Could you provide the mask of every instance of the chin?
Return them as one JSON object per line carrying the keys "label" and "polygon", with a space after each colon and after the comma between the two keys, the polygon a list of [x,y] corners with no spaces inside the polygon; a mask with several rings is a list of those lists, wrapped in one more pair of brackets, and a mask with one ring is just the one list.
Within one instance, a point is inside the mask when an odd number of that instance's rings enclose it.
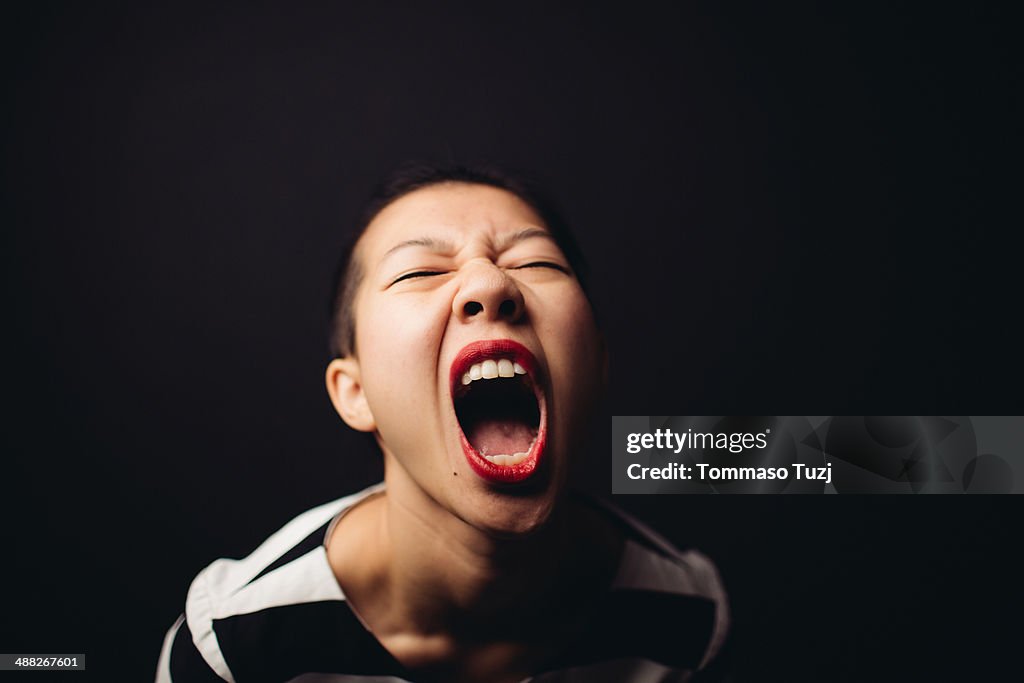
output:
{"label": "chin", "polygon": [[530,537],[546,526],[555,508],[556,498],[549,491],[542,494],[526,495],[520,489],[513,493],[490,491],[479,505],[474,505],[472,510],[457,511],[458,515],[468,524],[491,537],[504,540]]}

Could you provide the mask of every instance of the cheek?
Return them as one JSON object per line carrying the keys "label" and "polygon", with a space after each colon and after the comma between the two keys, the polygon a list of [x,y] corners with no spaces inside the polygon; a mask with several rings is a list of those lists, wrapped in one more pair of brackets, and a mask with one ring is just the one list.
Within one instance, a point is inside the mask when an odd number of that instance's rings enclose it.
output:
{"label": "cheek", "polygon": [[548,331],[548,339],[553,340],[556,346],[547,354],[555,363],[552,369],[556,382],[575,398],[571,404],[578,405],[585,402],[582,398],[593,398],[601,389],[603,366],[603,356],[599,333],[589,304],[581,293],[575,297],[565,297],[552,318]]}
{"label": "cheek", "polygon": [[385,307],[368,305],[366,314],[361,317],[357,326],[357,345],[361,361],[376,370],[383,366],[392,371],[402,370],[407,371],[419,365],[416,357],[423,348],[430,334],[431,324],[429,317],[424,315],[423,310],[409,305],[391,304]]}
{"label": "cheek", "polygon": [[437,330],[443,328],[443,319],[438,323],[439,315],[427,314],[434,309],[427,303],[410,296],[407,300],[382,302],[367,300],[357,319],[356,336],[364,389],[382,435],[387,439],[391,435],[398,436],[404,425],[412,426],[416,415],[423,414],[431,398],[436,395],[436,364],[440,340]]}

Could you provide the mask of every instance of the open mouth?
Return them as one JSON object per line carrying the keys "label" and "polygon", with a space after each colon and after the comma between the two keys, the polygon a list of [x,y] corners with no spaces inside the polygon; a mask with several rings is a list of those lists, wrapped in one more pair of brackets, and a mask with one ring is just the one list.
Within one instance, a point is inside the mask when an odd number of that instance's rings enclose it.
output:
{"label": "open mouth", "polygon": [[492,340],[472,343],[459,352],[451,368],[451,388],[454,407],[460,430],[460,438],[465,456],[475,472],[486,480],[507,483],[521,482],[535,472],[546,442],[546,402],[537,375],[537,361],[530,351],[520,344],[510,340]]}

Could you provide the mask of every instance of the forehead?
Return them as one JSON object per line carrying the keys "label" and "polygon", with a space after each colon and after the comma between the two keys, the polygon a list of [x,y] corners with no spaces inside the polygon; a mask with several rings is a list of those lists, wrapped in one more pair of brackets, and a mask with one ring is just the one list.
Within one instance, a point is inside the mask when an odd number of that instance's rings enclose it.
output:
{"label": "forehead", "polygon": [[545,224],[529,204],[510,192],[490,186],[462,183],[444,183],[420,189],[403,196],[387,206],[370,222],[359,242],[359,251],[365,264],[381,257],[394,245],[404,241],[428,237],[439,238],[459,243],[479,237],[495,241],[509,232],[517,232],[525,228],[546,228]]}

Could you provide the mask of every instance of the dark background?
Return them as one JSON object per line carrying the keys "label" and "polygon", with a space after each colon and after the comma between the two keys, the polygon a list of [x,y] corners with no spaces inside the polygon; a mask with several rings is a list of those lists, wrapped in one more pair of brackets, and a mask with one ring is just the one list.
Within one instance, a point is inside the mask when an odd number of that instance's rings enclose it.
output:
{"label": "dark background", "polygon": [[[4,384],[0,652],[86,652],[93,680],[151,680],[163,634],[180,612],[191,577],[215,557],[244,555],[292,515],[376,480],[380,469],[366,443],[335,418],[323,389],[328,284],[345,228],[377,177],[407,158],[499,162],[537,171],[557,193],[589,256],[614,363],[606,414],[1022,414],[1019,285],[1021,68],[1010,47],[1020,37],[1008,11],[981,3],[831,7],[829,3],[605,4],[574,2],[494,5],[348,3],[246,8],[49,3],[4,10],[2,25]],[[732,593],[741,680],[985,679],[1020,659],[1019,498],[1005,497],[647,496],[615,499],[679,543],[699,545],[717,561]],[[608,419],[595,435],[594,480],[606,491]]]}

